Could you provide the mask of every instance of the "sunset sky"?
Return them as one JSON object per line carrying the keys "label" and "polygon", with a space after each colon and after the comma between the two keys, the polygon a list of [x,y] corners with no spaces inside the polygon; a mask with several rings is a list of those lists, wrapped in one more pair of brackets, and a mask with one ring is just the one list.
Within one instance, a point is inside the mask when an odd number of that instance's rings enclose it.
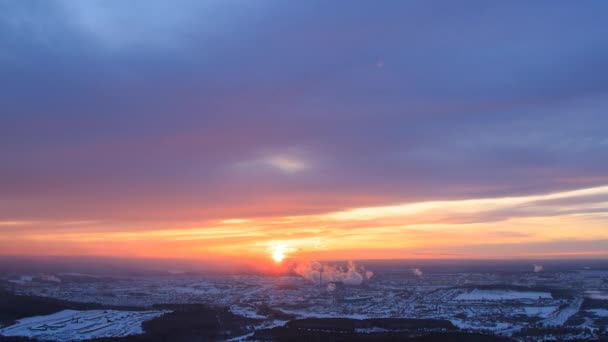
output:
{"label": "sunset sky", "polygon": [[608,1],[285,1],[281,0],[103,1],[0,1],[0,255],[71,255],[273,261],[276,252],[293,259],[608,257]]}

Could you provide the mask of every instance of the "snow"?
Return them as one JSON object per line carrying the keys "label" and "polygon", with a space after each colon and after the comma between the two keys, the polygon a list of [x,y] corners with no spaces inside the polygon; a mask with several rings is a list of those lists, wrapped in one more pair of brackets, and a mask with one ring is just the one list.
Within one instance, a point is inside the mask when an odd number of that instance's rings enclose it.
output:
{"label": "snow", "polygon": [[357,333],[379,333],[386,332],[389,330],[382,328],[377,327],[373,327],[371,328],[356,328],[355,331]]}
{"label": "snow", "polygon": [[608,300],[608,292],[598,291],[585,291],[585,295],[589,298],[591,299],[604,300]]}
{"label": "snow", "polygon": [[235,305],[230,307],[230,311],[234,314],[244,317],[256,319],[267,319],[267,317],[262,315],[259,315],[255,309],[249,307],[237,306]]}
{"label": "snow", "polygon": [[608,309],[592,309],[588,310],[585,310],[592,313],[596,315],[596,316],[603,317],[608,317]]}
{"label": "snow", "polygon": [[0,335],[9,336],[23,336],[43,340],[70,341],[106,337],[119,337],[143,333],[140,323],[158,317],[169,311],[128,311],[106,310],[89,310],[85,311],[73,310],[64,310],[56,313],[44,316],[37,316],[21,319],[13,325],[0,329]]}
{"label": "snow", "polygon": [[524,307],[524,311],[527,316],[535,316],[546,317],[554,312],[559,308],[555,306],[544,306],[540,307],[536,306],[532,306],[530,307]]}
{"label": "snow", "polygon": [[311,312],[303,310],[294,310],[282,309],[278,311],[288,314],[293,315],[299,318],[335,318],[339,317],[339,318],[362,319],[368,319],[373,317],[366,314],[340,314],[338,315],[334,313],[327,313]]}
{"label": "snow", "polygon": [[509,300],[532,299],[552,299],[551,293],[545,292],[523,291],[501,290],[485,290],[475,289],[469,292],[460,294],[453,299],[458,300]]}
{"label": "snow", "polygon": [[[512,324],[503,322],[496,322],[489,324],[484,324],[479,321],[472,321],[457,319],[449,319],[452,324],[460,329],[471,329],[475,330],[484,329],[491,330],[496,332],[508,329],[512,327]],[[488,323],[490,322],[485,322]]]}
{"label": "snow", "polygon": [[256,333],[255,332],[251,332],[240,336],[234,337],[227,340],[225,341],[230,342],[237,342],[246,341],[252,336]]}
{"label": "snow", "polygon": [[33,281],[34,277],[32,276],[27,275],[23,275],[18,278],[20,279],[14,279],[8,280],[9,282],[21,285],[28,283]]}
{"label": "snow", "polygon": [[583,302],[583,298],[579,298],[574,301],[571,305],[560,311],[559,311],[552,315],[547,319],[542,322],[544,326],[560,326],[564,324],[570,317],[576,314],[579,310]]}
{"label": "snow", "polygon": [[41,274],[39,277],[40,280],[45,281],[57,283],[61,283],[62,281],[61,279],[53,275]]}

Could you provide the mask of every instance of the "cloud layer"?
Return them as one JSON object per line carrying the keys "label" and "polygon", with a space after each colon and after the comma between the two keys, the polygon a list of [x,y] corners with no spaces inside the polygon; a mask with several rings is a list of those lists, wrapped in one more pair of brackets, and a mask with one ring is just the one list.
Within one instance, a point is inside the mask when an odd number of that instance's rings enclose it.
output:
{"label": "cloud layer", "polygon": [[[487,224],[477,231],[511,241],[514,236],[539,235],[543,228],[506,225],[508,217],[530,220],[540,215],[563,231],[564,222],[553,218],[587,214],[592,220],[570,224],[589,239],[597,238],[595,224],[606,224],[604,184],[608,184],[608,49],[605,15],[608,7],[603,1],[592,1],[583,6],[568,2],[534,3],[514,1],[498,5],[476,0],[462,3],[327,1],[182,1],[167,5],[161,1],[108,2],[104,1],[5,2],[0,4],[0,142],[0,221],[37,224],[0,224],[0,233],[20,238],[41,232],[80,234],[90,226],[64,222],[96,222],[94,230],[107,232],[180,231],[196,222],[212,233],[209,223],[234,218],[251,218],[324,217],[388,210],[415,211],[405,222]],[[365,237],[358,217],[322,223],[310,239],[343,234]],[[577,189],[602,189],[588,196],[542,197]],[[407,233],[379,223],[375,227],[406,240]],[[504,197],[526,198],[523,203],[505,203]],[[358,245],[359,250],[380,246],[386,242],[376,241],[376,245]],[[457,233],[447,228],[440,233],[446,236]],[[554,233],[546,241],[565,237]],[[478,201],[466,210],[467,200]]]}

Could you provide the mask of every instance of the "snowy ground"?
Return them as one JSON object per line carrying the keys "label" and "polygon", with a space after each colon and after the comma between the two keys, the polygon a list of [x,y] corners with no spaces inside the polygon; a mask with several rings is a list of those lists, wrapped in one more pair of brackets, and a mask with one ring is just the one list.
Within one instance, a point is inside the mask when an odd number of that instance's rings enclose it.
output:
{"label": "snowy ground", "polygon": [[471,329],[475,330],[480,329],[489,330],[497,332],[507,329],[511,328],[512,326],[511,324],[503,322],[490,322],[470,321],[466,321],[459,319],[450,319],[451,323],[457,327],[461,329]]}
{"label": "snowy ground", "polygon": [[485,290],[475,289],[469,292],[460,294],[453,299],[458,300],[509,300],[532,299],[552,299],[551,293],[545,292],[519,291],[503,290]]}
{"label": "snowy ground", "polygon": [[608,291],[585,291],[585,295],[589,298],[591,299],[604,300],[608,300]]}
{"label": "snowy ground", "polygon": [[[539,274],[527,272],[499,273],[425,272],[423,277],[414,275],[410,268],[403,272],[391,269],[383,273],[379,272],[371,281],[360,286],[345,286],[328,291],[327,286],[321,286],[299,276],[223,275],[182,275],[100,278],[89,277],[85,283],[78,279],[73,281],[66,275],[61,282],[39,281],[32,276],[15,274],[5,279],[18,281],[9,283],[18,294],[44,296],[80,302],[93,302],[109,305],[141,306],[142,310],[158,303],[194,303],[228,307],[234,314],[258,320],[251,325],[257,329],[274,327],[290,316],[297,318],[316,317],[375,318],[384,317],[446,319],[465,329],[487,329],[503,335],[510,335],[532,325],[567,326],[570,318],[584,319],[587,326],[597,329],[606,312],[599,311],[603,305],[580,311],[582,298],[599,299],[608,298],[608,285],[604,280],[607,273],[594,271],[576,272],[545,272]],[[554,296],[546,288],[560,289],[569,296]],[[134,323],[138,328],[143,320],[138,318]],[[234,339],[245,339],[247,334]],[[34,336],[32,331],[25,336]],[[63,274],[56,275],[60,279]]]}
{"label": "snowy ground", "polygon": [[608,310],[606,309],[589,309],[591,310],[587,310],[587,311],[592,313],[599,317],[608,317]]}
{"label": "snowy ground", "polygon": [[230,311],[234,314],[249,318],[258,319],[267,319],[267,317],[259,314],[257,312],[254,308],[235,305],[234,305],[230,307]]}
{"label": "snowy ground", "polygon": [[81,340],[105,337],[117,337],[138,334],[142,333],[141,323],[147,320],[158,317],[168,312],[166,311],[128,311],[106,310],[89,310],[85,311],[71,310],[65,310],[50,315],[30,317],[19,320],[16,324],[0,329],[0,335],[9,336],[22,336],[44,340],[65,341]]}
{"label": "snowy ground", "polygon": [[558,311],[548,318],[542,322],[544,326],[560,326],[564,324],[570,317],[574,315],[579,311],[581,306],[583,302],[583,298],[578,298],[567,307],[565,309]]}
{"label": "snowy ground", "polygon": [[524,311],[527,316],[533,316],[546,317],[558,310],[557,306],[536,306],[532,307],[523,307]]}

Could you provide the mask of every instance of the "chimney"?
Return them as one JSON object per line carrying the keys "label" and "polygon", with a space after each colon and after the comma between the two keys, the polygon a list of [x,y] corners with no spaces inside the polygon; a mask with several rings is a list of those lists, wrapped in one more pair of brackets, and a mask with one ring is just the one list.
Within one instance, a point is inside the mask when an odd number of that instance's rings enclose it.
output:
{"label": "chimney", "polygon": [[321,268],[319,272],[319,286],[322,287],[322,280],[323,268]]}

